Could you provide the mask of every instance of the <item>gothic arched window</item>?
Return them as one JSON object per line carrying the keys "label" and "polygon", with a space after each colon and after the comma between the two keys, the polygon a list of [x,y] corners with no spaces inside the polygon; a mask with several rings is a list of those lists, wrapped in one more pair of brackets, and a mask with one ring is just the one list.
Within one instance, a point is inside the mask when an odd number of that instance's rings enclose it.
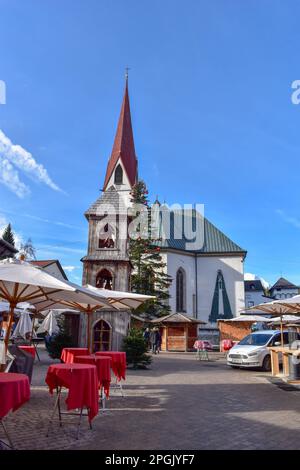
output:
{"label": "gothic arched window", "polygon": [[176,311],[179,312],[185,312],[186,310],[186,276],[185,271],[181,268],[179,268],[176,275]]}
{"label": "gothic arched window", "polygon": [[100,249],[109,248],[114,248],[115,246],[115,239],[114,230],[112,226],[108,224],[106,224],[103,228],[100,234],[99,241],[99,245],[98,245]]}
{"label": "gothic arched window", "polygon": [[115,170],[114,180],[115,184],[119,185],[123,184],[123,170],[120,164],[119,163]]}
{"label": "gothic arched window", "polygon": [[97,274],[96,281],[96,287],[99,288],[104,288],[110,290],[112,290],[113,286],[113,277],[110,271],[104,268]]}

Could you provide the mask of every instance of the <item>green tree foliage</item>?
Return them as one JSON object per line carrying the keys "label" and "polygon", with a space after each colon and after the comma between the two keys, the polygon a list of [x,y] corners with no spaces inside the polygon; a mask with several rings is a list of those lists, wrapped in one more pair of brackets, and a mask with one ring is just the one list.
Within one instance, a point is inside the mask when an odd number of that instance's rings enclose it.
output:
{"label": "green tree foliage", "polygon": [[136,328],[132,328],[129,332],[128,336],[124,338],[123,343],[123,349],[126,353],[127,363],[135,369],[142,368],[147,368],[147,366],[151,364],[152,358],[147,352],[147,345],[144,339],[142,330]]}
{"label": "green tree foliage", "polygon": [[[148,192],[144,181],[140,181],[132,188],[131,195],[132,209],[134,217],[139,216],[139,222],[136,227],[136,235],[130,237],[129,246],[129,256],[133,266],[133,271],[131,279],[131,288],[133,292],[155,296],[156,300],[147,302],[137,309],[137,313],[145,313],[151,316],[162,316],[170,313],[170,308],[168,304],[169,294],[168,289],[172,281],[170,276],[166,272],[166,263],[163,261],[160,248],[157,243],[159,239],[153,239],[151,229],[151,221],[150,217],[151,213],[148,201]],[[145,207],[144,215],[142,218],[139,209],[141,206]]]}
{"label": "green tree foliage", "polygon": [[4,240],[9,243],[14,247],[15,247],[15,241],[14,236],[10,222],[5,229],[2,236],[3,240]]}
{"label": "green tree foliage", "polygon": [[63,348],[70,347],[74,347],[76,346],[73,342],[71,337],[65,326],[64,316],[62,315],[57,321],[59,328],[59,332],[51,336],[50,339],[46,340],[46,347],[50,357],[54,359],[60,359]]}

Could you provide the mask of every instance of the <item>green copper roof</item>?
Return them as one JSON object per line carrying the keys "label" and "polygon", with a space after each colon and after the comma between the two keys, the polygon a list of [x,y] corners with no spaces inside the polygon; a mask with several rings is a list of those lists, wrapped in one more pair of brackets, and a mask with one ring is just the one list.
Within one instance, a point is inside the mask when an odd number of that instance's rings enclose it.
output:
{"label": "green copper roof", "polygon": [[182,237],[174,236],[174,212],[171,213],[170,232],[170,237],[156,243],[163,249],[171,249],[188,251],[198,253],[209,254],[224,253],[222,254],[231,253],[238,253],[244,256],[246,255],[246,251],[229,238],[209,221],[206,218],[202,219],[204,228],[203,233],[204,242],[202,248],[194,249],[186,246],[190,241],[185,237],[183,232]]}

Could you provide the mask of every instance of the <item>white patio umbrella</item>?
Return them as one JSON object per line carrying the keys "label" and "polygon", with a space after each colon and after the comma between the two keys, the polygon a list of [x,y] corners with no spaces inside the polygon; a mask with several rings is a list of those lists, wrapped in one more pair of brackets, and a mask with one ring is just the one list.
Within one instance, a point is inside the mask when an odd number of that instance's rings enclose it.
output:
{"label": "white patio umbrella", "polygon": [[[247,308],[246,311],[252,310],[256,311],[255,315],[257,315],[257,310],[268,314],[274,316],[279,316],[280,318],[281,341],[281,345],[283,346],[283,328],[282,317],[287,314],[297,314],[297,310],[298,312],[300,316],[300,310],[291,304],[285,304],[278,300],[276,300],[269,302],[260,304]],[[291,300],[290,298],[285,300]]]}
{"label": "white patio umbrella", "polygon": [[280,322],[282,317],[282,321],[284,323],[291,323],[300,322],[300,317],[295,315],[282,315],[284,316],[280,317],[279,316],[271,319],[273,323],[274,322]]}
{"label": "white patio umbrella", "polygon": [[54,295],[63,297],[65,293],[77,291],[74,287],[67,283],[59,280],[39,268],[32,265],[24,261],[12,259],[7,259],[0,262],[0,298],[8,302],[10,307],[9,311],[8,326],[5,336],[5,350],[7,351],[10,334],[13,321],[15,308],[21,302],[27,302],[31,303],[37,299],[44,300],[49,299],[49,295]]}
{"label": "white patio umbrella", "polygon": [[21,337],[25,339],[27,334],[32,334],[32,321],[30,317],[30,315],[28,311],[25,310],[21,313],[20,318],[12,335],[13,338]]}
{"label": "white patio umbrella", "polygon": [[221,321],[228,322],[250,322],[272,322],[273,320],[269,318],[265,317],[261,315],[257,315],[253,314],[254,315],[240,315],[240,316],[229,319],[225,319]]}
{"label": "white patio umbrella", "polygon": [[276,300],[275,302],[280,305],[284,306],[287,308],[293,308],[299,316],[300,314],[300,295],[297,295],[290,298],[280,300]]}
{"label": "white patio umbrella", "polygon": [[134,309],[138,308],[141,304],[149,300],[154,300],[156,296],[152,296],[143,294],[132,293],[120,291],[116,291],[102,288],[97,288],[89,285],[84,286],[89,290],[93,292],[98,292],[102,295],[108,300],[110,304],[118,308]]}
{"label": "white patio umbrella", "polygon": [[104,295],[98,290],[92,291],[84,287],[78,286],[75,284],[68,282],[67,284],[76,288],[76,292],[68,292],[64,294],[63,298],[55,294],[48,295],[48,299],[37,299],[32,301],[32,303],[39,312],[47,310],[67,309],[73,309],[81,312],[87,314],[87,346],[90,350],[90,346],[91,314],[96,311],[106,308],[118,310],[118,307],[111,305]]}
{"label": "white patio umbrella", "polygon": [[47,332],[50,336],[55,333],[59,332],[59,328],[54,313],[51,309],[48,314],[45,318],[42,323],[39,327],[37,331],[37,333],[42,333]]}

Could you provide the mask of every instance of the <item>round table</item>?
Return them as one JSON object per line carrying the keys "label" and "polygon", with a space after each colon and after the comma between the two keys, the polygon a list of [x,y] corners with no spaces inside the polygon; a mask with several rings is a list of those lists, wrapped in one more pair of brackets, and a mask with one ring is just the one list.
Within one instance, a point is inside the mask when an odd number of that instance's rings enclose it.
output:
{"label": "round table", "polygon": [[80,356],[74,356],[74,363],[89,364],[94,364],[97,369],[98,379],[100,387],[103,387],[106,397],[108,397],[109,393],[111,378],[111,358],[107,356],[91,355],[84,355]]}
{"label": "round table", "polygon": [[17,347],[20,347],[18,348],[30,354],[35,358],[36,353],[35,348],[34,346],[22,345],[21,345]]}
{"label": "round table", "polygon": [[30,399],[30,388],[28,376],[24,374],[12,373],[0,373],[0,419],[7,415],[9,411],[15,411]]}
{"label": "round table", "polygon": [[53,393],[53,389],[59,389],[62,387],[68,388],[69,392],[66,400],[67,408],[68,410],[75,409],[81,409],[85,407],[88,409],[89,422],[98,414],[98,379],[96,367],[97,366],[88,364],[67,363],[65,364],[56,364],[49,366],[45,380],[49,388],[50,393]]}
{"label": "round table", "polygon": [[126,376],[126,354],[125,352],[113,351],[98,351],[100,352],[95,352],[96,356],[102,356],[111,357],[112,361],[111,363],[111,367],[118,381],[122,380],[121,379],[125,380]]}
{"label": "round table", "polygon": [[88,348],[65,348],[62,350],[61,359],[64,363],[73,363],[74,361],[74,357],[80,355],[88,355],[90,354]]}

